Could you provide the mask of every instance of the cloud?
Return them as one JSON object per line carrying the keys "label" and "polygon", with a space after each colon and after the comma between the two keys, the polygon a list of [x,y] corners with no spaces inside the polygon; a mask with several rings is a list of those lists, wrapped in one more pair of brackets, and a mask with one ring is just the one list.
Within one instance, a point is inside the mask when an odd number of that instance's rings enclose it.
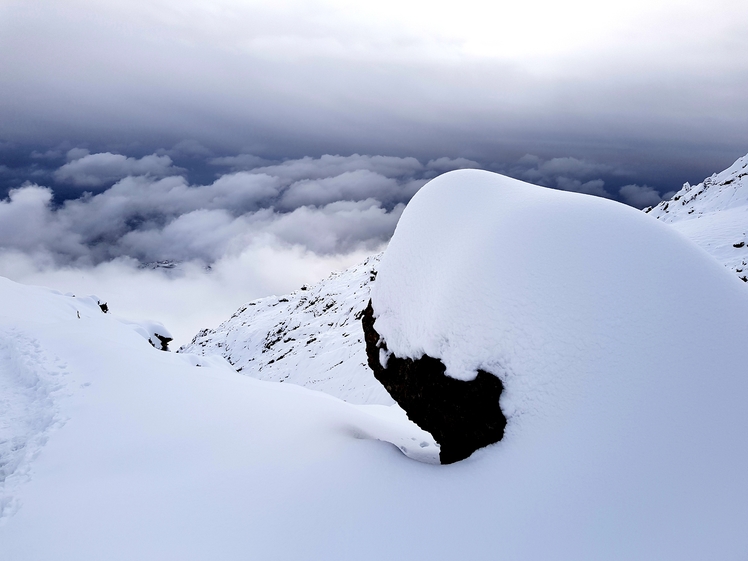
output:
{"label": "cloud", "polygon": [[0,202],[0,249],[12,249],[32,254],[47,253],[62,257],[67,261],[74,261],[86,255],[89,251],[81,242],[81,236],[67,227],[66,221],[62,219],[51,209],[52,193],[50,189],[31,184],[27,184],[21,188],[10,191],[8,199]]}
{"label": "cloud", "polygon": [[171,158],[165,155],[161,156],[154,154],[137,159],[107,152],[88,155],[87,150],[74,149],[68,152],[68,162],[61,167],[55,172],[54,176],[57,181],[83,187],[99,187],[111,183],[127,176],[140,175],[147,175],[155,177],[162,177],[179,173],[181,169],[173,167]]}
{"label": "cloud", "polygon": [[[407,202],[430,177],[455,168],[487,167],[465,157],[443,157],[422,161],[416,158],[357,154],[271,160],[246,154],[216,157],[192,143],[139,158],[81,148],[59,149],[50,166],[69,160],[56,171],[79,186],[108,178],[97,193],[74,191],[76,198],[55,202],[55,192],[40,180],[10,190],[8,197],[0,202],[0,274],[26,282],[44,284],[66,291],[97,294],[134,319],[149,316],[162,321],[183,341],[200,328],[215,325],[246,300],[272,293],[280,294],[359,260],[385,247]],[[526,156],[510,167],[515,176],[533,176],[552,187],[607,196],[604,180],[595,175],[615,176],[619,170],[584,159]],[[174,163],[173,157],[208,159],[206,180],[193,181]],[[170,261],[171,269],[158,268],[159,261]],[[621,197],[633,196],[631,187],[621,191]],[[215,177],[215,169],[231,170]]]}
{"label": "cloud", "polygon": [[[350,152],[393,156],[415,155],[423,162],[445,156],[481,161],[511,161],[530,151],[548,159],[561,153],[582,160],[610,161],[621,158],[641,175],[628,181],[659,186],[658,180],[679,173],[673,184],[705,176],[745,153],[746,119],[741,103],[748,81],[748,41],[742,25],[748,5],[737,0],[720,1],[720,10],[701,0],[675,10],[670,2],[609,3],[593,11],[583,2],[573,2],[560,11],[532,2],[507,10],[497,7],[451,11],[446,3],[421,11],[414,2],[362,4],[352,11],[335,2],[243,2],[220,0],[206,4],[171,1],[77,2],[44,2],[45,10],[28,10],[13,1],[3,12],[0,48],[5,54],[0,71],[2,135],[7,144],[59,145],[66,140],[114,154],[136,146],[140,155],[164,146],[175,146],[164,154],[176,161],[182,156],[215,154],[216,163],[228,153],[248,152],[266,160]],[[485,10],[501,12],[502,32],[497,34]],[[251,169],[257,162],[222,162],[234,171]],[[583,182],[600,177],[553,172]]]}
{"label": "cloud", "polygon": [[472,160],[460,157],[460,158],[441,157],[439,158],[430,160],[427,164],[425,168],[441,173],[448,171],[459,169],[481,169],[483,166],[477,162]]}
{"label": "cloud", "polygon": [[[52,189],[29,183],[11,192],[7,200],[0,202],[0,245],[6,249],[38,254],[61,265],[94,266],[111,260],[130,258],[144,264],[164,260],[212,264],[227,256],[239,253],[258,239],[267,239],[278,245],[297,246],[324,256],[374,248],[389,240],[405,203],[424,184],[430,171],[416,159],[361,155],[306,157],[224,174],[208,184],[192,184],[182,175],[157,176],[178,171],[168,156],[151,155],[138,159],[106,153],[91,154],[82,148],[68,151],[69,162],[57,171],[66,170],[78,183],[114,177],[114,171],[131,173],[100,192],[66,200],[59,206],[52,205]],[[444,162],[440,165],[461,165],[465,162]]]}
{"label": "cloud", "polygon": [[619,193],[625,202],[630,205],[640,209],[658,204],[663,199],[657,190],[646,185],[629,184],[621,187]]}
{"label": "cloud", "polygon": [[276,243],[270,238],[261,238],[243,247],[240,252],[222,257],[208,271],[200,263],[186,262],[171,270],[143,268],[135,259],[121,258],[91,266],[71,265],[60,266],[50,259],[11,250],[0,250],[0,271],[2,275],[19,282],[50,287],[80,296],[95,295],[109,304],[110,312],[117,316],[132,320],[155,319],[164,323],[175,338],[174,348],[186,343],[201,329],[216,326],[230,316],[240,306],[250,300],[273,294],[283,294],[326,277],[332,271],[341,270],[362,260],[370,253],[366,251],[331,255],[319,255],[302,247]]}
{"label": "cloud", "polygon": [[371,250],[387,242],[392,235],[404,207],[401,203],[389,212],[380,206],[379,202],[373,199],[368,199],[363,201],[338,201],[320,208],[301,207],[288,214],[279,215],[263,226],[262,230],[275,234],[279,238],[289,243],[306,247],[318,254],[332,254],[338,252],[349,252],[363,248]]}
{"label": "cloud", "polygon": [[305,179],[318,179],[337,176],[346,172],[365,170],[374,172],[389,177],[412,175],[424,169],[423,165],[415,157],[398,157],[354,154],[350,156],[330,155],[324,155],[319,158],[305,157],[299,159],[291,160],[278,164],[254,168],[253,173],[265,173],[291,181],[299,181]]}
{"label": "cloud", "polygon": [[361,169],[354,171],[347,171],[335,176],[316,179],[306,179],[294,182],[285,192],[280,201],[280,205],[285,208],[292,209],[304,206],[320,206],[337,201],[358,201],[373,197],[380,201],[389,201],[393,199],[406,197],[397,181],[366,169]]}
{"label": "cloud", "polygon": [[606,182],[599,175],[613,176],[622,175],[623,171],[610,166],[572,157],[558,157],[547,160],[531,154],[525,154],[512,166],[505,170],[509,175],[537,184],[564,190],[599,196],[609,198],[613,197],[604,187]]}
{"label": "cloud", "polygon": [[577,179],[572,179],[562,176],[556,178],[556,183],[559,189],[603,197],[612,198],[612,197],[604,188],[604,181],[600,179],[591,180],[584,183]]}
{"label": "cloud", "polygon": [[[132,319],[149,316],[164,322],[183,344],[199,329],[217,324],[248,299],[291,290],[358,261],[382,248],[391,237],[405,204],[432,171],[415,159],[355,155],[297,159],[271,163],[259,161],[260,167],[227,173],[206,184],[191,184],[183,174],[159,177],[140,168],[96,194],[88,193],[55,205],[51,188],[30,183],[13,190],[0,203],[0,274],[25,282],[47,285],[80,294],[93,293],[110,302],[111,309]],[[70,164],[80,163],[79,172],[98,155],[81,149],[69,153]],[[164,270],[155,263],[168,260],[173,266]],[[152,162],[154,158],[126,159],[132,162]],[[163,161],[165,173],[174,169],[170,162]]]}
{"label": "cloud", "polygon": [[273,163],[265,159],[251,154],[242,154],[234,156],[226,156],[211,158],[209,163],[216,166],[226,166],[235,171],[240,170],[249,170]]}

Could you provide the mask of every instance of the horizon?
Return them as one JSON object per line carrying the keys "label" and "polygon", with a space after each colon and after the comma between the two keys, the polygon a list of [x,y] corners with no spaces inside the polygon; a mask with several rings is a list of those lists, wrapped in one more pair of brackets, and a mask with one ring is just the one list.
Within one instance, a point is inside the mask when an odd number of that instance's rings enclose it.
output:
{"label": "horizon", "polygon": [[[94,2],[90,0],[44,1],[32,4],[11,0],[0,7],[0,185],[0,214],[0,275],[65,291],[94,293],[111,301],[113,312],[162,320],[175,332],[175,322],[207,328],[248,300],[293,289],[351,265],[386,246],[405,204],[424,182],[450,169],[482,168],[548,187],[602,196],[643,209],[671,196],[684,182],[697,183],[748,153],[748,114],[743,107],[748,84],[748,39],[742,29],[748,18],[748,6],[741,2],[635,2],[616,7],[578,1],[560,6],[544,2],[488,8],[474,1],[458,8],[415,2],[364,4],[329,0],[316,2]],[[153,266],[161,260],[182,263],[175,270]]]}

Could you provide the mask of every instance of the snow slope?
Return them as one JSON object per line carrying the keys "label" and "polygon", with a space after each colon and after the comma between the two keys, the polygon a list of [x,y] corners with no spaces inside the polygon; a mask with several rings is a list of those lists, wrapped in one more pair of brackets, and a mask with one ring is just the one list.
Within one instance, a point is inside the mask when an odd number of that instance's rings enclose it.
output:
{"label": "snow slope", "polygon": [[748,241],[746,235],[748,231],[748,154],[739,159],[729,168],[704,180],[696,186],[692,186],[688,183],[669,200],[661,202],[656,206],[644,210],[649,214],[671,225],[716,258],[721,263],[734,272],[744,281],[748,282]]}
{"label": "snow slope", "polygon": [[352,403],[392,405],[394,401],[373,375],[367,364],[360,317],[369,300],[370,289],[381,255],[375,255],[358,265],[340,273],[333,273],[330,277],[311,287],[305,287],[281,298],[274,296],[249,302],[215,330],[206,329],[197,334],[191,343],[178,351],[222,355],[240,372],[262,380],[292,383],[321,391]]}
{"label": "snow slope", "polygon": [[[426,462],[438,462],[438,450],[430,436],[408,421],[399,407],[355,406],[311,390],[254,380],[236,373],[222,358],[159,352],[149,343],[146,329],[101,312],[96,298],[77,298],[41,288],[22,286],[0,277],[0,557],[4,560],[84,559],[211,559],[247,559],[247,551],[271,559],[281,537],[280,517],[301,524],[288,509],[296,508],[307,516],[324,502],[315,494],[346,479],[339,470],[358,469],[357,463],[402,455],[389,444],[372,445],[370,438],[389,441],[413,458]],[[304,543],[289,543],[280,558],[303,558]],[[306,493],[307,505],[295,505]]]}
{"label": "snow slope", "polygon": [[452,172],[430,183],[412,200],[382,261],[373,295],[378,327],[393,351],[441,353],[453,375],[465,377],[477,362],[504,378],[509,422],[504,440],[448,467],[411,461],[392,446],[364,436],[390,441],[425,459],[434,458],[435,447],[393,408],[352,404],[290,384],[269,383],[238,374],[221,358],[158,352],[137,331],[82,300],[0,280],[0,330],[5,333],[0,375],[14,408],[1,424],[34,451],[16,462],[3,490],[8,511],[0,524],[0,550],[4,560],[195,559],[365,559],[742,560],[748,555],[748,449],[748,385],[744,343],[748,335],[748,296],[742,283],[676,232],[646,215],[610,201],[536,187],[483,172]]}

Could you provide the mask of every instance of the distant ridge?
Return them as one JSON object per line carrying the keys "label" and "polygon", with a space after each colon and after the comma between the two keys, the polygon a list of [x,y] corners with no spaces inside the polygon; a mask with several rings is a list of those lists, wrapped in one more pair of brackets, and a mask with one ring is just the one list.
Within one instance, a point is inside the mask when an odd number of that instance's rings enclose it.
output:
{"label": "distant ridge", "polygon": [[[368,368],[360,317],[367,305],[381,256],[378,254],[347,270],[333,274],[325,280],[282,297],[274,296],[253,301],[243,306],[229,319],[214,329],[203,329],[191,342],[178,351],[207,355],[220,354],[242,373],[262,380],[291,383],[322,391],[350,402],[389,405],[394,402]],[[748,281],[748,154],[723,172],[713,175],[694,187],[687,183],[671,198],[643,211],[671,225],[704,249],[743,280]]]}
{"label": "distant ridge", "polygon": [[324,280],[310,287],[304,287],[283,297],[273,296],[253,301],[243,306],[230,318],[215,329],[206,329],[197,334],[192,342],[177,351],[204,354],[221,354],[240,372],[262,380],[291,383],[322,391],[352,403],[391,405],[393,401],[368,367],[360,319],[369,300],[370,289],[381,254],[367,258],[363,263],[339,273],[334,273]]}
{"label": "distant ridge", "polygon": [[695,186],[686,183],[672,198],[643,210],[656,218],[671,225],[709,253],[729,269],[737,274],[743,281],[748,282],[748,239],[745,235],[748,231],[748,155],[739,158],[732,166],[721,172],[714,174]]}

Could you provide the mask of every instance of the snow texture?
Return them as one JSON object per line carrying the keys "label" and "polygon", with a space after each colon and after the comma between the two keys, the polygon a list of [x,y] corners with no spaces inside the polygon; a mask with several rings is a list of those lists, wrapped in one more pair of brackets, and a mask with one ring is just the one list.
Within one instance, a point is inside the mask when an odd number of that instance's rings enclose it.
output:
{"label": "snow texture", "polygon": [[394,401],[373,375],[367,364],[360,318],[369,301],[370,290],[381,255],[374,255],[359,265],[335,274],[311,287],[305,287],[281,298],[274,296],[253,301],[243,306],[229,319],[214,330],[207,329],[200,332],[189,345],[182,347],[179,352],[222,355],[241,373],[263,380],[292,383],[324,392],[352,403],[392,405]]}
{"label": "snow texture", "polygon": [[656,218],[671,225],[709,253],[729,269],[737,274],[744,282],[748,282],[748,200],[748,154],[739,159],[727,169],[706,179],[694,187],[687,183],[671,199],[644,210]]}

